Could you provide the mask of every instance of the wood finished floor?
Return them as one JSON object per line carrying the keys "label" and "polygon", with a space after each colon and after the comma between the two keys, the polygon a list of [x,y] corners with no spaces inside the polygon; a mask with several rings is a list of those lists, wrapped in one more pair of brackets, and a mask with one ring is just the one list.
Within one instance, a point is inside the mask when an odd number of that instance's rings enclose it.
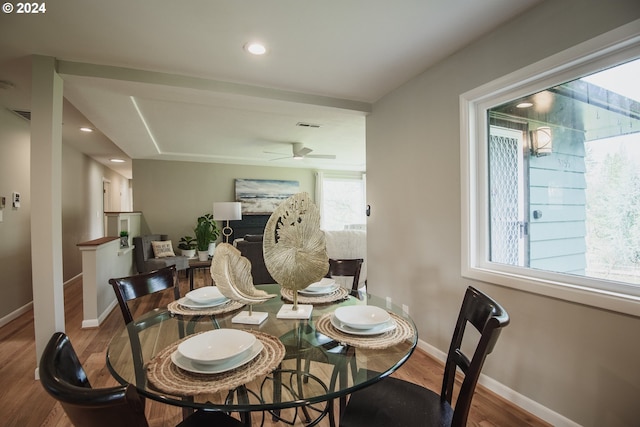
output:
{"label": "wood finished floor", "polygon": [[[33,312],[29,311],[0,329],[0,375],[2,387],[0,387],[0,424],[9,427],[34,427],[38,426],[57,427],[71,426],[62,409],[42,388],[39,382],[33,379],[36,366],[33,321]],[[80,278],[65,286],[65,298],[66,330],[93,386],[98,387],[117,385],[105,365],[105,352],[110,339],[123,324],[121,313],[116,307],[99,328],[91,329],[81,329],[82,315],[82,283]],[[550,426],[548,424],[508,402],[478,385],[472,405],[468,425],[484,427],[503,426]],[[439,390],[443,372],[442,364],[417,348],[408,361],[393,375],[432,389]],[[181,410],[177,408],[147,400],[146,412],[151,427],[174,426],[181,421]],[[135,309],[140,312],[146,311],[148,307],[166,304],[170,295],[145,299]],[[264,426],[288,426],[283,423],[272,423],[267,416]],[[185,278],[181,278],[182,295],[188,286]],[[324,419],[320,426],[329,426],[328,421]],[[305,425],[299,421],[296,426]],[[201,282],[204,277],[197,277]]]}

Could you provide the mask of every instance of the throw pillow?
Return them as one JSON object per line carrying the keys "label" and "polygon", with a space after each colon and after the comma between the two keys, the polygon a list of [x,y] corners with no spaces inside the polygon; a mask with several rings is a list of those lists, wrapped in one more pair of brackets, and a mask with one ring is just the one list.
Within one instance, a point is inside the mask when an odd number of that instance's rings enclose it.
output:
{"label": "throw pillow", "polygon": [[156,258],[170,257],[175,256],[172,246],[172,241],[151,241],[154,254]]}

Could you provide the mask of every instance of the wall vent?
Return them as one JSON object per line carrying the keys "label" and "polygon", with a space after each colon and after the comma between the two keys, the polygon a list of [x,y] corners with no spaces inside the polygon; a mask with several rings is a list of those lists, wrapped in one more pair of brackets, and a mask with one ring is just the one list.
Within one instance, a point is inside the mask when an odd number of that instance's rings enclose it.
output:
{"label": "wall vent", "polygon": [[303,122],[298,122],[296,125],[296,126],[301,127],[316,128],[320,128],[321,126],[322,125],[309,123]]}

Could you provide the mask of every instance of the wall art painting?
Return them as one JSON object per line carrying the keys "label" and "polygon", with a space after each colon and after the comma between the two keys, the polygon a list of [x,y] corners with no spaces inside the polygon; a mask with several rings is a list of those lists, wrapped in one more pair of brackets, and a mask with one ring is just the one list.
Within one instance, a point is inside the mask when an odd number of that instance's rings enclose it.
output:
{"label": "wall art painting", "polygon": [[235,196],[237,201],[242,203],[242,215],[261,215],[273,213],[279,205],[292,195],[299,192],[299,182],[290,180],[273,180],[251,179],[235,179]]}

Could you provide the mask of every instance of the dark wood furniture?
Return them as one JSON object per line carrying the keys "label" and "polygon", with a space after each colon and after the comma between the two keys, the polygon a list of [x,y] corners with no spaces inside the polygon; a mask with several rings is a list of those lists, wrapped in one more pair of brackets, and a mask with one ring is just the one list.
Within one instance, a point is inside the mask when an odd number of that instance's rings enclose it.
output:
{"label": "dark wood furniture", "polygon": [[[59,402],[75,427],[149,427],[145,414],[145,402],[138,394],[135,387],[128,385],[96,389],[92,388],[85,372],[67,335],[61,332],[55,332],[44,349],[39,366],[39,373],[41,384],[50,395]],[[224,413],[198,411],[181,422],[177,427],[217,426],[226,427],[239,427],[243,424]]]}
{"label": "dark wood furniture", "polygon": [[353,277],[353,281],[351,291],[352,295],[357,296],[360,274],[364,259],[359,258],[357,259],[329,259],[329,270],[326,277],[342,276],[345,277]]}
{"label": "dark wood furniture", "polygon": [[[210,270],[212,260],[210,259],[205,261],[201,261],[197,259],[189,259],[189,266],[186,271],[187,272],[187,276],[189,283],[189,290],[194,290],[194,274],[196,270]],[[213,279],[210,277],[209,281],[212,286],[213,284]],[[207,281],[205,279],[205,284]]]}
{"label": "dark wood furniture", "polygon": [[276,282],[272,277],[267,268],[264,260],[263,249],[263,234],[247,234],[241,239],[235,241],[236,248],[241,252],[242,256],[247,258],[251,263],[251,272],[254,285],[255,284],[271,284]]}
{"label": "dark wood furniture", "polygon": [[[506,311],[493,299],[472,287],[468,287],[463,300],[446,361],[441,393],[439,394],[413,383],[393,378],[386,378],[373,385],[352,394],[340,422],[340,427],[434,426],[443,427],[465,427],[475,388],[486,357],[493,349],[502,329],[509,324],[509,317]],[[471,324],[481,335],[471,359],[466,356],[461,348],[466,325]],[[452,406],[456,373],[456,368],[460,369],[464,376],[455,405],[455,410]],[[369,375],[381,377],[377,373],[369,371]]]}
{"label": "dark wood furniture", "polygon": [[167,267],[157,270],[132,276],[110,279],[109,282],[112,286],[115,292],[125,323],[129,323],[133,321],[133,316],[127,302],[150,294],[168,289],[173,289],[175,300],[179,299],[180,296],[176,266],[172,265]]}
{"label": "dark wood furniture", "polygon": [[234,230],[230,238],[229,243],[233,243],[235,239],[243,238],[246,234],[259,235],[263,234],[267,222],[270,217],[270,214],[245,215],[243,215],[241,220],[229,221],[229,225]]}

